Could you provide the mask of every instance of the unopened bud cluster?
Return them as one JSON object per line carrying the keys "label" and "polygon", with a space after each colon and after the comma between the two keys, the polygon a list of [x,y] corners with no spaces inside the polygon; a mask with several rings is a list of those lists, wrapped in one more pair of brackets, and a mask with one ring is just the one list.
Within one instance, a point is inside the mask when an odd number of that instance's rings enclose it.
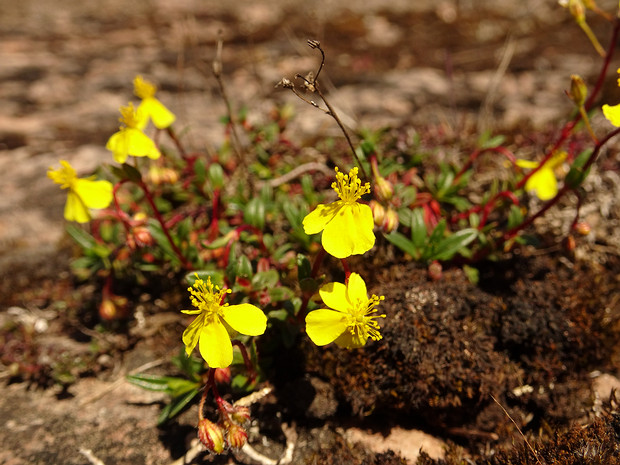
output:
{"label": "unopened bud cluster", "polygon": [[384,232],[389,233],[397,229],[399,224],[399,220],[398,213],[390,206],[386,207],[374,200],[370,200],[369,205],[372,212],[375,225],[383,230]]}
{"label": "unopened bud cluster", "polygon": [[203,445],[211,452],[218,454],[222,453],[226,448],[241,449],[247,441],[248,435],[244,425],[250,418],[250,412],[248,407],[242,406],[234,406],[225,401],[220,401],[219,408],[220,420],[216,423],[206,419],[200,419],[198,427],[198,436]]}

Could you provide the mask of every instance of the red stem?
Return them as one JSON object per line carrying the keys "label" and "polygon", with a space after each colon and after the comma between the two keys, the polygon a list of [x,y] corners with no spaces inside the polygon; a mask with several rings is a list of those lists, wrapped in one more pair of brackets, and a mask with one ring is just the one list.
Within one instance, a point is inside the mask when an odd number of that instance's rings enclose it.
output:
{"label": "red stem", "polygon": [[257,375],[257,373],[252,363],[248,353],[247,349],[244,344],[240,341],[235,339],[231,341],[233,345],[239,348],[243,357],[246,369],[248,371],[250,383],[254,381]]}
{"label": "red stem", "polygon": [[151,193],[147,185],[141,180],[137,183],[143,191],[155,217],[160,224],[163,232],[170,244],[175,254],[183,267],[187,270],[192,270],[193,268],[192,264],[187,260],[173,240],[171,236],[168,228],[161,214],[155,204]]}

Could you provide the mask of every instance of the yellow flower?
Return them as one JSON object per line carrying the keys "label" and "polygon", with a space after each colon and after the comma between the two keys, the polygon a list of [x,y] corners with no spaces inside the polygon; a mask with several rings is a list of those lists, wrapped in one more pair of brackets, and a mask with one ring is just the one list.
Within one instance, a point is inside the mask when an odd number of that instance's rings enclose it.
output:
{"label": "yellow flower", "polygon": [[183,341],[186,346],[186,352],[188,357],[198,343],[200,354],[211,368],[226,368],[232,363],[233,351],[228,328],[246,335],[255,336],[263,334],[266,328],[266,317],[262,311],[254,305],[248,304],[230,305],[221,303],[226,293],[231,293],[230,289],[222,290],[212,284],[209,276],[206,283],[196,275],[196,282],[188,290],[191,294],[191,302],[198,310],[182,310],[183,313],[198,315],[183,333]]}
{"label": "yellow flower", "polygon": [[374,223],[371,208],[367,205],[356,202],[363,196],[370,191],[370,183],[363,185],[357,175],[358,168],[351,169],[348,175],[342,173],[336,168],[336,181],[332,183],[332,187],[338,195],[340,200],[327,205],[321,204],[304,218],[303,225],[305,233],[309,235],[318,233],[322,231],[322,245],[327,252],[337,258],[345,258],[351,255],[362,254],[374,247],[375,237],[373,230]]}
{"label": "yellow flower", "polygon": [[155,85],[148,81],[144,80],[142,76],[137,76],[133,82],[135,95],[142,100],[138,108],[138,112],[142,118],[138,126],[139,129],[144,129],[148,122],[149,117],[158,129],[165,129],[172,125],[176,118],[174,114],[169,110],[155,97],[156,89]]}
{"label": "yellow flower", "polygon": [[78,179],[75,169],[65,160],[60,160],[62,167],[56,171],[51,167],[48,169],[47,176],[64,189],[69,189],[67,200],[64,211],[64,217],[69,221],[75,221],[79,223],[85,223],[92,219],[88,208],[97,209],[102,209],[108,207],[112,200],[112,195],[113,185],[108,181],[103,180],[95,181],[93,177]]}
{"label": "yellow flower", "polygon": [[346,285],[337,282],[326,284],[320,288],[319,294],[325,304],[331,308],[314,310],[306,316],[306,331],[311,340],[319,347],[334,342],[341,347],[350,349],[364,346],[369,338],[376,341],[382,338],[376,318],[385,318],[385,314],[378,315],[375,307],[385,298],[373,295],[368,299],[366,285],[362,278],[357,273],[351,273]]}
{"label": "yellow flower", "polygon": [[[558,183],[553,170],[563,164],[568,154],[562,151],[554,155],[536,172],[526,181],[525,190],[529,192],[534,192],[541,200],[545,201],[554,197],[558,191]],[[516,162],[517,166],[528,169],[536,169],[541,163],[527,160],[518,159]]]}
{"label": "yellow flower", "polygon": [[120,108],[121,116],[120,121],[125,125],[120,127],[120,130],[111,136],[106,144],[106,148],[113,152],[114,158],[118,163],[124,163],[128,156],[142,157],[146,156],[152,159],[157,159],[161,155],[154,142],[141,131],[140,125],[143,118],[141,112],[135,110],[133,104],[130,102],[128,106]]}
{"label": "yellow flower", "polygon": [[[620,127],[620,104],[613,106],[606,104],[602,106],[602,110],[605,117],[611,124],[617,127]],[[616,72],[620,74],[620,68],[618,68]],[[620,78],[618,78],[618,86],[620,86]]]}

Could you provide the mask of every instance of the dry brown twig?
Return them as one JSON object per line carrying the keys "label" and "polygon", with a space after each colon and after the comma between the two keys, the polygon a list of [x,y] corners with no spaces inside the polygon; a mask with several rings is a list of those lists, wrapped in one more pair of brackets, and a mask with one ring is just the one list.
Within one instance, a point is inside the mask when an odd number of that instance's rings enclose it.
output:
{"label": "dry brown twig", "polygon": [[325,64],[325,53],[318,40],[308,40],[307,45],[314,50],[318,50],[321,54],[321,61],[318,69],[316,73],[310,72],[304,76],[300,74],[296,74],[294,78],[303,80],[303,87],[306,92],[317,93],[327,108],[323,108],[313,100],[307,98],[299,92],[292,81],[284,77],[276,86],[291,90],[298,98],[320,110],[334,119],[343,134],[362,173],[364,178],[368,179],[368,176],[359,158],[349,134],[333,106],[329,102],[322,91],[319,83],[318,78]]}
{"label": "dry brown twig", "polygon": [[227,112],[230,124],[232,145],[236,155],[240,171],[243,179],[247,181],[251,195],[254,191],[254,187],[252,179],[248,174],[248,163],[246,159],[246,154],[243,149],[237,129],[237,121],[233,111],[232,104],[227,92],[222,76],[223,65],[222,62],[223,40],[221,31],[219,31],[216,52],[212,65],[212,72],[218,84],[219,89],[226,107]]}
{"label": "dry brown twig", "polygon": [[507,411],[491,393],[490,396],[494,402],[498,405],[514,425],[524,441],[527,446],[533,454],[536,460],[539,465],[544,465],[540,460],[537,452],[531,445],[525,436],[520,428],[512,417]]}

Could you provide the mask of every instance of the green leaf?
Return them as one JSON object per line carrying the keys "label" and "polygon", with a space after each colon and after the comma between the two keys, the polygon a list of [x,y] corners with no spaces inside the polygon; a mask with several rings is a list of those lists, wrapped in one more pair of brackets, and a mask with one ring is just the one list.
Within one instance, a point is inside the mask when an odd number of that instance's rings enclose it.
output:
{"label": "green leaf", "polygon": [[435,246],[433,252],[433,259],[442,260],[449,260],[462,248],[466,246],[474,240],[478,236],[478,231],[472,228],[468,228],[459,231],[451,235],[444,239]]}
{"label": "green leaf", "polygon": [[296,258],[298,270],[298,280],[300,281],[303,279],[311,277],[311,265],[309,260],[306,256],[302,254],[298,254]]}
{"label": "green leaf", "polygon": [[158,418],[157,423],[159,425],[161,425],[167,421],[175,416],[186,407],[199,392],[198,387],[178,397],[172,399],[171,403],[165,406],[162,410]]}
{"label": "green leaf", "polygon": [[279,273],[275,270],[266,270],[268,271],[258,272],[252,278],[251,283],[253,290],[259,290],[267,288],[272,288],[276,286],[279,280]]}
{"label": "green leaf", "polygon": [[281,321],[285,321],[289,316],[289,312],[284,309],[277,309],[279,310],[274,310],[270,311],[267,315],[269,319],[273,319]]}
{"label": "green leaf", "polygon": [[424,211],[422,208],[418,208],[413,211],[411,219],[411,239],[414,247],[421,249],[425,245],[427,238],[427,228],[424,219]]}
{"label": "green leaf", "polygon": [[217,163],[214,163],[209,166],[208,173],[208,179],[213,189],[221,189],[224,184],[224,173],[223,169],[221,165]]}
{"label": "green leaf", "polygon": [[470,282],[471,283],[475,285],[479,283],[479,271],[478,269],[471,266],[465,265],[464,264],[463,269],[463,270],[466,276]]}
{"label": "green leaf", "polygon": [[511,205],[510,210],[508,216],[508,220],[507,229],[511,229],[523,223],[523,214],[520,206],[515,205]]}
{"label": "green leaf", "polygon": [[281,286],[268,289],[268,293],[270,297],[273,302],[278,302],[292,298],[294,294],[292,290],[287,287]]}
{"label": "green leaf", "polygon": [[447,224],[446,219],[442,218],[438,223],[433,230],[430,235],[427,243],[430,248],[434,248],[436,244],[439,244],[443,240]]}
{"label": "green leaf", "polygon": [[497,147],[503,144],[505,140],[505,137],[501,135],[491,137],[491,131],[485,131],[480,137],[478,143],[480,149],[484,150]]}
{"label": "green leaf", "polygon": [[97,243],[94,237],[81,228],[76,226],[72,224],[67,224],[66,229],[67,232],[74,240],[79,246],[86,250],[89,250],[95,247]]}
{"label": "green leaf", "polygon": [[230,237],[229,237],[225,235],[218,238],[213,241],[207,245],[206,244],[206,248],[211,249],[218,249],[226,246],[229,241],[231,240]]}
{"label": "green leaf", "polygon": [[133,166],[126,163],[122,163],[122,168],[126,176],[126,178],[136,183],[137,183],[141,182],[142,178],[142,176],[140,172],[134,167]]}
{"label": "green leaf", "polygon": [[138,374],[134,375],[127,375],[127,379],[130,383],[135,385],[143,389],[153,391],[160,391],[164,392],[168,390],[168,384],[169,378],[164,376],[148,374]]}
{"label": "green leaf", "polygon": [[253,272],[252,264],[249,258],[245,255],[241,255],[237,260],[237,266],[236,273],[237,277],[249,278],[252,276]]}
{"label": "green leaf", "polygon": [[249,224],[262,230],[265,224],[265,204],[260,197],[254,197],[249,201],[244,210],[244,221]]}
{"label": "green leaf", "polygon": [[404,252],[408,254],[417,260],[420,256],[419,248],[416,247],[413,242],[408,239],[402,234],[395,231],[389,234],[384,234],[384,237],[391,243],[397,247]]}
{"label": "green leaf", "polygon": [[179,264],[179,260],[176,254],[172,248],[170,243],[167,237],[164,233],[158,221],[154,219],[149,219],[148,224],[148,229],[158,246],[171,261],[173,263],[177,265]]}
{"label": "green leaf", "polygon": [[438,178],[437,185],[437,193],[436,195],[439,201],[451,190],[455,175],[453,171],[446,167],[441,173]]}
{"label": "green leaf", "polygon": [[586,171],[582,170],[591,155],[593,149],[586,149],[577,156],[574,161],[570,168],[569,173],[566,175],[565,182],[571,189],[575,189],[581,185],[589,173],[589,167]]}
{"label": "green leaf", "polygon": [[196,274],[201,279],[206,282],[209,277],[210,277],[213,284],[221,287],[224,282],[224,272],[220,270],[197,270],[186,274],[184,278],[187,283],[192,287],[196,280]]}

